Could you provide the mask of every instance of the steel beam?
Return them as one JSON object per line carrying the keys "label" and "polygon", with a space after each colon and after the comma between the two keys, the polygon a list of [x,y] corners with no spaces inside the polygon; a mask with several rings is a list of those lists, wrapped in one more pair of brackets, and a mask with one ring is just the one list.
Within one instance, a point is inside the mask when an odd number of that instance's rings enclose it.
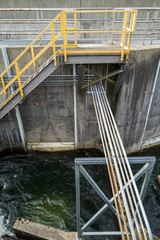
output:
{"label": "steel beam", "polygon": [[[81,235],[84,236],[121,236],[121,232],[117,231],[111,231],[109,232],[85,232]],[[124,235],[126,235],[125,231],[124,233],[123,231]]]}
{"label": "steel beam", "polygon": [[99,55],[95,55],[91,54],[91,55],[88,54],[84,55],[80,54],[76,55],[77,54],[73,55],[67,54],[67,62],[64,64],[96,64],[113,63],[122,63],[122,61],[120,61],[120,54],[111,54],[105,55],[101,54]]}
{"label": "steel beam", "polygon": [[[102,165],[106,164],[106,161],[104,157],[91,157],[89,158],[75,158],[75,165]],[[142,157],[144,156],[139,156],[137,157],[128,157],[129,163],[132,164],[145,164],[146,162],[151,164],[155,164],[156,158],[153,156],[148,156]],[[121,160],[122,162],[122,159]]]}
{"label": "steel beam", "polygon": [[77,135],[77,92],[76,88],[77,90],[76,85],[76,66],[77,65],[73,64],[73,83],[74,99],[74,130],[75,144],[75,148],[77,149],[78,142],[77,138],[78,140]]}

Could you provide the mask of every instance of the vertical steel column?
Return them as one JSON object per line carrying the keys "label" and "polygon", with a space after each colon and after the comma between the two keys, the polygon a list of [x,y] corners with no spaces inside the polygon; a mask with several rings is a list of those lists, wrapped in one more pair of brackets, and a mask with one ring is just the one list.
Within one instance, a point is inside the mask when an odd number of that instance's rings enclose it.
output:
{"label": "vertical steel column", "polygon": [[141,189],[140,194],[141,200],[143,201],[145,197],[146,193],[149,183],[152,173],[154,167],[154,163],[150,163],[150,168],[145,174],[145,175]]}
{"label": "vertical steel column", "polygon": [[80,223],[80,175],[79,166],[77,165],[75,165],[75,176],[76,192],[76,207],[77,223],[77,240],[81,240],[81,236]]}
{"label": "vertical steel column", "polygon": [[74,130],[75,144],[75,149],[77,149],[77,105],[76,90],[76,64],[73,64],[73,83],[74,97]]}
{"label": "vertical steel column", "polygon": [[[17,105],[15,108],[16,116],[19,128],[21,138],[24,149],[25,151],[26,149],[26,141],[24,129],[21,116],[20,113],[19,108]],[[1,48],[4,61],[6,69],[10,64],[9,63],[9,61],[7,52],[6,47],[3,47]],[[9,80],[12,79],[12,75],[11,70],[10,68],[7,72],[7,73]],[[11,90],[13,94],[14,91],[14,87],[11,86]]]}
{"label": "vertical steel column", "polygon": [[153,86],[152,90],[149,104],[147,112],[146,119],[144,126],[144,128],[142,133],[141,142],[140,140],[140,145],[139,149],[143,148],[142,147],[144,136],[147,125],[148,120],[150,112],[152,102],[154,93],[155,91],[156,83],[157,85],[158,76],[160,72],[160,58],[158,64],[158,65],[155,78],[153,85]]}

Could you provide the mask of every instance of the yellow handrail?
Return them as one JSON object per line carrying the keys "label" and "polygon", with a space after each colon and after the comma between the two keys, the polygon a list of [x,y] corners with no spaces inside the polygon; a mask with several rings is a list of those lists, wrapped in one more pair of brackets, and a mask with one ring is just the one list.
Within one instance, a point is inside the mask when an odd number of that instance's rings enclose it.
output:
{"label": "yellow handrail", "polygon": [[[33,63],[34,68],[36,67],[36,63],[35,63],[38,58],[51,46],[53,42],[51,41],[36,55],[34,55],[33,50],[33,46],[36,41],[52,26],[50,25],[53,25],[57,19],[61,17],[61,13],[56,16],[56,17],[40,34],[30,43],[28,47],[27,46],[18,57],[3,71],[1,75],[1,79],[2,79],[4,74],[7,73],[8,70],[15,65],[16,70],[18,66],[17,60],[18,61],[31,47],[32,59],[27,65],[26,63],[25,67],[21,70],[20,70],[16,76],[5,86],[3,82],[3,89],[0,93],[0,94],[1,96],[4,92],[6,96],[6,90],[18,79],[20,89],[21,87],[21,81],[19,81],[20,79],[21,74],[23,74]],[[55,39],[56,41],[62,34],[61,32],[58,34],[58,38],[57,39],[57,35]],[[54,57],[56,53],[55,47],[54,45],[53,52]],[[21,96],[23,95],[22,90],[20,90],[21,92]],[[56,60],[55,62],[55,67],[56,65]],[[55,46],[55,43],[54,44]],[[17,70],[16,71],[17,73]]]}
{"label": "yellow handrail", "polygon": [[[0,95],[4,94],[7,95],[7,91],[12,84],[17,80],[18,80],[20,94],[23,98],[23,89],[24,83],[22,86],[21,80],[21,76],[32,64],[35,72],[36,70],[36,60],[45,53],[48,48],[52,46],[53,49],[54,65],[57,66],[56,55],[56,41],[63,35],[63,41],[62,48],[64,49],[58,52],[64,54],[64,61],[67,62],[67,53],[71,52],[74,54],[78,52],[74,50],[77,46],[77,35],[83,33],[122,33],[121,44],[121,49],[115,49],[105,50],[104,48],[104,53],[121,53],[121,61],[123,61],[124,55],[126,52],[128,55],[129,51],[131,38],[131,33],[135,31],[135,27],[137,14],[137,10],[131,9],[126,9],[124,10],[65,10],[60,12],[49,24],[22,52],[0,75],[1,80],[3,89],[0,93]],[[83,13],[87,14],[92,13],[124,13],[123,28],[119,30],[100,30],[102,29],[94,30],[77,30],[77,14],[81,14]],[[35,55],[34,49],[34,45],[38,39],[40,40],[44,33],[50,29],[51,31],[52,40]],[[31,60],[20,70],[18,66],[18,62],[20,59],[30,49],[31,56]],[[15,65],[16,72],[16,76],[13,77],[10,82],[5,85],[4,79],[4,75],[6,74],[8,70],[12,68]],[[102,53],[103,51],[102,49],[96,50],[98,49],[92,50],[82,50],[82,49],[78,51],[79,54],[94,53],[92,54]],[[67,14],[73,14],[73,23],[74,27],[67,27]],[[74,45],[69,45],[67,39],[69,34],[74,34]],[[56,36],[55,33],[54,25],[57,20],[60,25],[60,31]],[[126,38],[128,32],[128,41],[126,46]],[[130,16],[130,23],[129,20],[129,14]],[[6,104],[3,102],[3,106]],[[0,108],[2,107],[1,104]],[[17,93],[17,88],[16,91]]]}

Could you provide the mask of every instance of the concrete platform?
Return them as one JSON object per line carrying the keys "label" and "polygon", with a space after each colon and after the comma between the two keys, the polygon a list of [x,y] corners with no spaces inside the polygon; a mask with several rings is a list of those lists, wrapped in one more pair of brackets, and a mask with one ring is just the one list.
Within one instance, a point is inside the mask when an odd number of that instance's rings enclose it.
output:
{"label": "concrete platform", "polygon": [[48,226],[33,222],[22,218],[18,218],[15,223],[13,227],[13,229],[17,237],[19,238],[31,240],[72,240],[76,239],[76,232],[67,232],[56,229]]}

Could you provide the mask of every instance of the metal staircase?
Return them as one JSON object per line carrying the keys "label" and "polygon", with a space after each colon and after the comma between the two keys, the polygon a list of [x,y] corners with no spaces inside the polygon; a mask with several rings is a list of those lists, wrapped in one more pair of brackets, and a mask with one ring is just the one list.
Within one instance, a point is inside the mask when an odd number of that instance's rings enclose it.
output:
{"label": "metal staircase", "polygon": [[[95,55],[104,60],[104,56],[119,55],[120,61],[123,62],[128,55],[130,50],[131,34],[135,29],[137,10],[123,9],[125,10],[69,10],[61,11],[50,23],[29,45],[0,75],[1,80],[0,103],[0,119],[2,118],[19,103],[41,83],[48,76],[60,66],[60,59],[63,59],[64,63],[67,63],[67,57],[69,60],[69,56],[76,56],[83,59],[86,55],[89,62],[92,57],[96,61]],[[115,19],[115,14],[121,14],[123,17],[123,22],[121,28],[116,29],[112,28],[113,29],[107,28],[94,30],[79,30],[77,24],[77,18],[80,18],[83,13],[86,16],[90,14],[97,14],[103,18],[103,14],[111,14]],[[78,36],[81,34],[98,34],[109,34],[113,37],[113,34],[121,34],[121,42],[117,45],[106,45],[102,44],[97,46],[92,46],[92,50],[88,45],[80,48],[78,44]],[[52,35],[52,40],[46,43],[39,52],[35,54],[38,50],[35,47],[40,44],[42,39],[48,31]],[[42,62],[47,57],[49,52],[49,57],[39,68],[37,67],[40,57],[43,57]],[[26,72],[30,74],[29,78],[22,82],[22,78]],[[13,76],[8,79],[7,77],[9,70]],[[57,40],[62,42],[61,46],[57,45]],[[28,58],[32,59],[27,63],[23,64]],[[73,21],[69,21],[72,17]]]}
{"label": "metal staircase", "polygon": [[23,83],[22,87],[23,93],[23,98],[20,91],[19,88],[14,91],[1,106],[0,113],[0,119],[2,118],[12,109],[19,103],[24,100],[25,97],[30,93],[46,78],[59,67],[59,56],[56,56],[57,62],[57,66],[54,65],[54,61],[53,57],[52,57],[43,64],[38,70],[38,71],[29,77],[29,79]]}

